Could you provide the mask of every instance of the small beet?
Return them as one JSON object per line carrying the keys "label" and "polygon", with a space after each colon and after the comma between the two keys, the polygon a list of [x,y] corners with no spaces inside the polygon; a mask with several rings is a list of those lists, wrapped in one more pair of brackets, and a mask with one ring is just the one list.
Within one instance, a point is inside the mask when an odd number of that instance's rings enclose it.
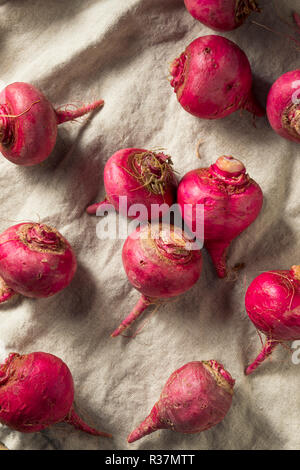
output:
{"label": "small beet", "polygon": [[224,369],[223,365],[214,360],[208,361],[195,361],[186,364],[171,375],[163,389],[159,399],[152,409],[149,415],[128,437],[128,442],[131,443],[147,435],[160,429],[169,429],[178,432],[192,434],[204,431],[214,426],[223,420],[231,407],[233,393],[234,381],[229,373]]}
{"label": "small beet", "polygon": [[300,143],[300,69],[288,72],[279,77],[272,86],[267,98],[267,115],[271,126],[275,132],[284,138],[294,142]]}
{"label": "small beet", "polygon": [[266,112],[256,101],[252,93],[252,74],[250,65],[246,55],[235,43],[219,35],[210,35],[196,38],[179,57],[172,62],[170,70],[172,86],[182,107],[191,114],[200,118],[213,120],[223,118],[240,109],[244,109],[257,116],[263,116]]}
{"label": "small beet", "polygon": [[[104,171],[104,181],[106,197],[102,202],[91,205],[87,209],[88,214],[96,214],[99,207],[104,211],[111,205],[119,212],[125,216],[136,217],[136,214],[130,215],[130,208],[136,204],[142,204],[145,208],[145,214],[141,213],[137,218],[142,221],[157,219],[168,211],[170,206],[175,202],[177,186],[177,182],[172,169],[172,161],[170,157],[161,152],[156,152],[135,148],[127,148],[118,151],[110,157],[105,166]],[[158,212],[158,218],[151,211],[152,205],[160,205],[162,210]],[[126,207],[120,206],[120,197],[127,197],[127,202]]]}
{"label": "small beet", "polygon": [[65,122],[74,120],[79,117],[98,108],[103,106],[103,100],[98,100],[93,103],[80,108],[71,110],[55,109],[43,94],[36,88],[29,84],[21,82],[16,82],[9,85],[2,90],[0,94],[0,150],[4,157],[13,163],[18,165],[29,166],[40,163],[46,159],[52,151],[56,142],[57,134],[57,126]]}
{"label": "small beet", "polygon": [[256,0],[184,0],[187,9],[193,17],[205,25],[217,31],[224,32],[233,30],[241,26],[252,12],[259,12],[260,10]]}
{"label": "small beet", "polygon": [[[263,199],[262,191],[257,183],[249,177],[242,162],[230,156],[222,156],[216,162],[208,168],[202,168],[188,172],[182,179],[179,184],[177,198],[186,225],[198,238],[197,229],[197,218],[196,205],[203,205],[204,211],[204,245],[211,257],[219,277],[223,278],[227,275],[226,258],[230,243],[249,226],[258,216],[262,207]],[[188,205],[192,207],[188,211]]]}
{"label": "small beet", "polygon": [[174,226],[169,226],[165,224],[154,223],[139,228],[126,239],[122,252],[122,260],[128,278],[131,283],[142,295],[132,311],[112,334],[112,338],[118,336],[138,318],[150,304],[157,304],[166,299],[177,296],[187,291],[197,282],[201,275],[202,263],[201,251],[197,249],[191,249],[191,244],[186,234],[180,229]]}
{"label": "small beet", "polygon": [[11,428],[24,433],[31,433],[40,431],[52,425],[62,422],[69,423],[77,429],[95,436],[111,437],[111,435],[92,428],[85,423],[76,413],[74,409],[74,385],[71,373],[66,364],[59,358],[51,354],[42,352],[36,352],[23,355],[11,353],[4,364],[0,365],[0,422]]}
{"label": "small beet", "polygon": [[246,293],[245,302],[247,313],[250,319],[254,324],[256,328],[266,335],[266,342],[257,358],[246,369],[246,375],[253,373],[256,369],[265,359],[271,355],[276,346],[282,342],[289,341],[300,340],[300,266],[294,266],[289,270],[276,270],[263,273],[256,277],[250,285]]}
{"label": "small beet", "polygon": [[77,264],[75,255],[70,245],[64,237],[55,229],[44,224],[32,223],[22,223],[9,228],[0,235],[0,277],[0,303],[6,301],[16,293],[29,297],[39,298],[48,297],[55,294],[69,285],[76,271]]}

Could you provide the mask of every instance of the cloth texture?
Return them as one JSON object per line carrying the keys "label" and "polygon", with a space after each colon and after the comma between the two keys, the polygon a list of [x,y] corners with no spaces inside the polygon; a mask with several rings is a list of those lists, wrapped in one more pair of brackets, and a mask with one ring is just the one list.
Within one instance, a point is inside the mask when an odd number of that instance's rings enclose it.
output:
{"label": "cloth texture", "polygon": [[[57,355],[67,363],[74,377],[76,410],[89,424],[113,435],[113,439],[96,438],[75,430],[67,424],[60,424],[35,434],[22,434],[0,425],[0,440],[11,449],[200,449],[299,449],[300,365],[293,364],[290,349],[279,346],[268,361],[249,378],[244,375],[244,367],[255,358],[261,347],[260,338],[245,312],[244,297],[248,285],[261,272],[273,269],[287,269],[300,262],[300,224],[299,145],[283,139],[273,132],[266,118],[258,118],[254,127],[250,113],[237,112],[224,119],[213,121],[201,120],[188,114],[179,104],[168,80],[169,63],[197,36],[216,34],[192,18],[180,0],[11,0],[0,5],[1,65],[1,88],[17,80],[31,83],[40,89],[55,106],[105,99],[105,107],[87,118],[60,126],[55,150],[45,162],[34,167],[15,166],[4,158],[0,158],[1,200],[0,231],[22,221],[38,221],[56,227],[74,247],[78,261],[78,269],[71,286],[53,297],[36,300],[24,297],[0,306],[0,349],[1,361],[11,352],[25,353],[43,351]],[[209,257],[203,249],[203,272],[200,280],[191,290],[174,301],[163,305],[151,316],[152,307],[133,328],[133,332],[149,319],[136,338],[113,338],[109,336],[138,300],[139,294],[129,283],[123,269],[121,255],[124,240],[99,240],[96,232],[100,219],[85,212],[87,206],[104,198],[103,171],[105,163],[114,152],[124,147],[162,148],[172,157],[179,179],[189,170],[210,165],[221,155],[231,155],[243,161],[250,176],[261,185],[265,198],[262,212],[254,224],[233,242],[229,254],[229,266],[244,262],[246,268],[239,272],[235,281],[218,279]],[[171,373],[189,361],[210,359],[220,360],[236,380],[232,406],[224,421],[208,431],[191,436],[165,430],[156,432],[129,446],[126,436],[147,416]],[[298,35],[292,28],[292,10],[300,11],[300,1],[261,1],[262,13],[254,13],[241,28],[223,35],[237,43],[246,53],[253,69],[254,92],[264,105],[270,85],[284,72],[299,68],[299,51],[296,44],[281,34],[273,33],[251,22],[256,21],[282,33]],[[284,24],[278,15],[290,23],[290,27]],[[196,151],[199,140],[200,161]]]}

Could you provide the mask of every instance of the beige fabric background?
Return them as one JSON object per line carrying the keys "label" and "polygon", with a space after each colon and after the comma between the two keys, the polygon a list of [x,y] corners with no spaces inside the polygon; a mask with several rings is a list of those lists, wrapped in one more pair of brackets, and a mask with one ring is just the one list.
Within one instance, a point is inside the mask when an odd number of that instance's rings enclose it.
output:
{"label": "beige fabric background", "polygon": [[[79,263],[78,272],[70,287],[54,297],[37,301],[23,298],[0,308],[0,344],[1,361],[11,350],[23,353],[40,350],[56,354],[66,361],[75,378],[77,409],[89,423],[113,434],[113,441],[97,438],[75,431],[69,425],[59,425],[37,434],[23,435],[0,425],[0,440],[12,449],[299,449],[300,387],[300,366],[293,365],[289,351],[280,347],[258,373],[247,379],[243,374],[245,364],[254,358],[260,347],[260,341],[244,310],[245,288],[263,270],[288,267],[299,262],[300,238],[299,145],[281,139],[269,127],[266,119],[259,119],[254,129],[249,113],[236,113],[220,121],[202,121],[186,113],[179,105],[167,80],[169,64],[195,37],[212,33],[187,13],[181,0],[13,0],[4,2],[0,9],[0,79],[3,85],[16,81],[30,82],[39,87],[55,105],[101,97],[105,98],[105,107],[88,121],[61,126],[56,147],[50,158],[40,166],[29,168],[18,167],[0,158],[1,200],[0,231],[19,221],[39,220],[57,227],[75,247]],[[86,205],[104,196],[102,177],[105,161],[118,149],[131,146],[164,147],[173,159],[180,176],[192,168],[209,165],[221,154],[231,154],[244,161],[251,176],[259,182],[265,194],[265,203],[260,218],[231,246],[230,265],[243,260],[247,265],[236,282],[219,281],[205,252],[202,278],[194,288],[175,302],[160,308],[141,333],[133,341],[123,338],[111,339],[109,335],[138,299],[138,293],[129,285],[122,267],[121,252],[123,240],[99,240],[96,235],[97,218],[85,214]],[[126,443],[126,436],[150,411],[166,380],[173,371],[189,361],[213,358],[222,361],[236,379],[235,395],[232,408],[224,421],[216,427],[199,435],[183,435],[169,431],[160,431],[130,446]],[[248,22],[245,26],[226,35],[245,50],[253,67],[256,92],[263,103],[273,81],[284,72],[299,67],[299,54],[289,42]],[[277,18],[271,1],[259,0],[265,12],[251,17],[280,31],[290,31]],[[279,9],[285,18],[289,17],[292,7],[300,9],[300,0],[277,0]],[[204,138],[201,148],[202,162],[196,158],[196,142]]]}

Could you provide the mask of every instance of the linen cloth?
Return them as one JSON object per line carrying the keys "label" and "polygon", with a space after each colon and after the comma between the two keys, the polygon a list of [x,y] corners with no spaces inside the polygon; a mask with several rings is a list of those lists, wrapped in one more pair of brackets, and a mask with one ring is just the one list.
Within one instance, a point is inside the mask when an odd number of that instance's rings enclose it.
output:
{"label": "linen cloth", "polygon": [[[244,377],[245,365],[255,358],[261,346],[259,338],[245,311],[244,297],[247,286],[262,270],[287,269],[300,262],[300,223],[299,146],[281,138],[273,132],[265,118],[257,119],[254,128],[250,114],[237,112],[222,120],[207,121],[191,116],[181,108],[168,81],[168,65],[195,37],[215,33],[190,17],[182,0],[14,0],[3,2],[0,8],[1,66],[1,87],[18,80],[28,82],[40,88],[54,105],[91,101],[98,98],[105,98],[105,108],[78,123],[68,123],[59,127],[57,144],[50,158],[41,165],[26,168],[16,166],[0,158],[1,202],[0,231],[20,221],[38,221],[57,227],[74,247],[79,265],[75,278],[68,288],[53,297],[37,300],[21,298],[0,307],[0,329],[1,361],[12,351],[23,353],[45,351],[61,357],[71,369],[76,384],[76,410],[90,424],[114,435],[111,440],[86,435],[63,423],[35,434],[22,434],[0,425],[0,440],[13,449],[299,449],[300,365],[293,364],[290,351],[281,347],[253,376]],[[209,258],[203,249],[203,272],[200,280],[189,292],[158,310],[135,338],[110,338],[110,334],[138,300],[139,294],[128,282],[121,261],[122,240],[100,240],[95,233],[100,220],[85,213],[87,205],[104,197],[103,167],[115,150],[126,147],[163,148],[172,157],[179,177],[198,166],[209,166],[220,155],[232,155],[244,162],[250,175],[261,185],[265,198],[263,210],[256,222],[233,243],[230,251],[229,266],[242,261],[246,266],[235,282],[218,279]],[[224,421],[208,431],[193,435],[185,435],[165,430],[156,432],[129,446],[125,438],[149,413],[170,374],[189,361],[215,359],[222,362],[236,380],[232,407]],[[255,93],[263,105],[272,82],[284,72],[299,68],[299,51],[291,41],[253,24],[252,19],[285,34],[294,32],[280,20],[277,13],[292,24],[291,11],[300,8],[300,0],[274,2],[259,0],[264,12],[252,15],[243,27],[224,35],[235,42],[247,53],[253,69]],[[201,138],[200,161],[196,154],[197,143]],[[151,315],[151,307],[138,326]]]}

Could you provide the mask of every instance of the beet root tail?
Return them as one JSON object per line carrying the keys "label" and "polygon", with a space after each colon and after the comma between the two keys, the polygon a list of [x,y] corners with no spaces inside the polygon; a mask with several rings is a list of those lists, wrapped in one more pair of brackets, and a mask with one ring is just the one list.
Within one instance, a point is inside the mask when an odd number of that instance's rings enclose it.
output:
{"label": "beet root tail", "polygon": [[76,109],[71,110],[69,109],[58,109],[56,110],[57,122],[59,124],[74,120],[84,115],[97,109],[102,107],[104,105],[104,101],[102,100],[98,100],[93,103],[86,105]]}
{"label": "beet root tail", "polygon": [[114,208],[112,204],[105,198],[104,200],[98,203],[93,204],[87,207],[86,212],[91,215],[97,215],[97,211],[100,207],[103,212],[108,211],[114,210]]}
{"label": "beet root tail", "polygon": [[205,241],[205,247],[210,255],[217,272],[218,277],[225,278],[227,275],[226,257],[228,248],[230,244],[230,241],[228,242],[211,240]]}
{"label": "beet root tail", "polygon": [[158,424],[160,423],[155,422],[155,421],[151,412],[149,416],[132,432],[129,435],[127,439],[128,443],[132,443],[162,428],[163,427]]}
{"label": "beet root tail", "polygon": [[106,437],[111,438],[112,436],[111,434],[99,431],[93,428],[92,428],[83,421],[76,413],[74,409],[72,409],[69,416],[64,420],[67,423],[73,426],[75,429],[80,430],[89,434],[96,436]]}
{"label": "beet root tail", "polygon": [[253,116],[262,117],[266,114],[266,110],[258,103],[257,99],[256,99],[251,90],[251,92],[248,98],[241,107],[241,108],[246,110],[252,114]]}
{"label": "beet root tail", "polygon": [[245,371],[245,375],[249,375],[253,373],[261,364],[263,362],[270,356],[278,344],[279,344],[278,341],[274,341],[269,339],[270,340],[267,340],[261,351],[253,363],[248,366]]}
{"label": "beet root tail", "polygon": [[133,309],[129,315],[122,322],[119,326],[111,335],[111,337],[115,337],[120,335],[122,333],[136,320],[138,319],[151,303],[149,299],[143,295],[142,295]]}

